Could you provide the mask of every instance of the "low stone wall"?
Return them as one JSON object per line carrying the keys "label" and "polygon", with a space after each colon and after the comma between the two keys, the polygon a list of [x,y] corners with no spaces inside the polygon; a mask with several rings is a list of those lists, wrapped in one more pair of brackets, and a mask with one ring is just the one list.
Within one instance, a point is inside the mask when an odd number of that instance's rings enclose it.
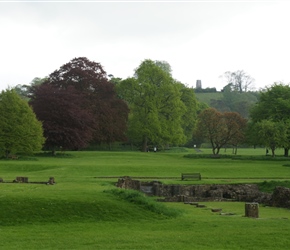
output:
{"label": "low stone wall", "polygon": [[271,206],[287,208],[290,208],[290,190],[289,188],[281,187],[276,187],[273,193],[271,200]]}
{"label": "low stone wall", "polygon": [[55,183],[55,178],[53,177],[49,177],[49,180],[45,182],[34,182],[36,181],[32,182],[28,181],[28,177],[17,177],[12,181],[4,181],[3,178],[0,177],[0,183],[19,183],[36,184],[41,184],[54,185]]}
{"label": "low stone wall", "polygon": [[252,185],[246,184],[248,185],[160,185],[158,188],[158,192],[152,194],[155,196],[169,197],[182,196],[186,197],[187,200],[190,196],[190,201],[224,201],[228,200],[235,201],[242,201],[249,202],[259,198],[260,194],[259,190],[257,185]]}
{"label": "low stone wall", "polygon": [[129,177],[125,176],[125,177],[119,179],[116,185],[117,187],[127,189],[132,189],[140,191],[141,181],[137,180],[134,180]]}
{"label": "low stone wall", "polygon": [[125,177],[118,180],[117,187],[129,189],[134,189],[153,196],[164,197],[158,201],[186,202],[207,201],[231,201],[254,202],[260,203],[271,206],[290,208],[290,188],[277,187],[272,194],[260,192],[257,184],[237,184],[225,185],[221,184],[205,185],[166,185],[156,181],[148,182],[144,182],[137,180],[133,180],[129,177]]}

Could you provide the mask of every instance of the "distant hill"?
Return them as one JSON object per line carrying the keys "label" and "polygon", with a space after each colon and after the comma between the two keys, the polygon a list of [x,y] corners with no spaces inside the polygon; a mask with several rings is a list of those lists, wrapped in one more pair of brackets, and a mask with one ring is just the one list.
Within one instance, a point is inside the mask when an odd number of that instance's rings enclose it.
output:
{"label": "distant hill", "polygon": [[209,105],[210,107],[211,103],[211,100],[222,100],[223,96],[223,93],[221,92],[215,92],[213,93],[195,93],[196,97],[199,102],[203,102]]}
{"label": "distant hill", "polygon": [[209,106],[213,108],[215,108],[221,112],[236,112],[240,113],[243,117],[248,118],[249,116],[249,111],[252,106],[258,101],[259,97],[259,92],[244,92],[242,93],[234,91],[225,91],[223,92],[198,93],[195,93],[196,97],[199,102],[205,103]]}

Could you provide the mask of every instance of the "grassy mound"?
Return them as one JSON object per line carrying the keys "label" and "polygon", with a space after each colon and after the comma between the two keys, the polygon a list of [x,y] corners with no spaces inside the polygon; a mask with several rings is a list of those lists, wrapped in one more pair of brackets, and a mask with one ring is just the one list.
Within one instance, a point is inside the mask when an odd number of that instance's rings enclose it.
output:
{"label": "grassy mound", "polygon": [[129,193],[120,191],[122,192],[112,192],[116,195],[121,195],[135,204],[130,206],[126,201],[122,202],[114,200],[82,201],[65,200],[39,199],[6,198],[1,200],[0,226],[10,226],[35,224],[33,225],[57,223],[55,224],[66,223],[73,223],[80,222],[84,223],[97,222],[116,222],[142,220],[157,220],[170,217],[174,217],[178,215],[178,211],[174,209],[170,209],[156,202],[143,199],[134,193]]}
{"label": "grassy mound", "polygon": [[112,190],[107,190],[104,192],[109,193],[110,193],[119,198],[129,202],[137,205],[141,208],[167,217],[176,217],[181,214],[181,210],[179,210],[167,207],[163,204],[155,201],[151,198],[146,196],[142,193],[134,190],[114,189],[110,189]]}
{"label": "grassy mound", "polygon": [[270,193],[274,191],[275,187],[279,186],[284,187],[290,188],[290,181],[263,181],[265,182],[258,183],[258,184],[260,191],[264,192],[268,192]]}

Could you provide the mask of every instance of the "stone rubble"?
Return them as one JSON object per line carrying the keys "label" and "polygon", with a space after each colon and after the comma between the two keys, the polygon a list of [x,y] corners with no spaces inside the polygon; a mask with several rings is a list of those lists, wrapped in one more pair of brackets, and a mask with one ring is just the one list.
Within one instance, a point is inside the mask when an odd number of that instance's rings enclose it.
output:
{"label": "stone rubble", "polygon": [[187,185],[163,184],[159,181],[145,182],[131,179],[129,176],[118,179],[116,186],[120,188],[131,189],[137,190],[151,196],[164,197],[157,201],[178,202],[217,201],[232,201],[251,202],[255,202],[270,206],[288,208],[290,208],[290,189],[283,187],[277,187],[272,194],[259,191],[258,185],[254,184],[228,184],[230,185],[223,184],[201,185]]}

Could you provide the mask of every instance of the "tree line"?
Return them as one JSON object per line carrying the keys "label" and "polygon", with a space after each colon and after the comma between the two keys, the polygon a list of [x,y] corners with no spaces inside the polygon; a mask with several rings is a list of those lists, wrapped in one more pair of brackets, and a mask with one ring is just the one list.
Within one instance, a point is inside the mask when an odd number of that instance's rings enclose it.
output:
{"label": "tree line", "polygon": [[23,99],[27,100],[38,120],[42,123],[44,141],[44,149],[54,152],[59,149],[68,150],[77,150],[85,148],[92,143],[99,144],[103,143],[110,144],[117,141],[132,144],[145,152],[150,145],[165,147],[172,144],[177,145],[183,144],[192,137],[192,132],[196,122],[196,112],[197,104],[193,89],[189,88],[172,78],[170,65],[166,62],[160,61],[144,60],[136,70],[134,76],[125,80],[108,76],[99,63],[93,62],[83,57],[72,59],[47,77],[34,79],[31,85],[20,85],[15,88],[15,92],[18,92]]}
{"label": "tree line", "polygon": [[[83,56],[72,60],[42,79],[37,77],[30,85],[19,85],[11,90],[2,91],[0,98],[0,109],[2,118],[0,124],[0,149],[6,157],[11,153],[20,152],[31,152],[42,148],[54,152],[61,149],[66,150],[80,150],[93,143],[105,143],[109,145],[115,142],[121,142],[136,146],[145,152],[151,146],[166,148],[172,145],[185,145],[191,142],[197,145],[203,142],[210,142],[213,154],[219,154],[221,148],[231,145],[235,148],[242,144],[267,146],[274,156],[276,147],[285,147],[285,155],[288,155],[290,132],[289,112],[290,106],[289,99],[290,95],[289,86],[281,83],[273,85],[260,93],[260,100],[252,107],[248,120],[236,112],[221,112],[196,100],[194,89],[187,86],[172,77],[170,64],[163,61],[144,60],[136,69],[133,76],[126,79],[115,78],[107,75],[100,64],[89,60]],[[240,92],[240,88],[231,90]],[[242,86],[240,81],[236,86]]]}
{"label": "tree line", "polygon": [[288,156],[290,145],[290,86],[281,83],[275,83],[271,86],[266,88],[259,93],[259,99],[249,110],[249,119],[246,119],[234,112],[220,112],[213,108],[204,109],[198,116],[198,124],[195,136],[195,142],[200,143],[205,141],[210,143],[213,150],[213,154],[218,154],[221,148],[231,146],[235,148],[239,145],[264,146],[270,151],[272,156],[275,156],[275,150],[278,148],[284,148],[284,156]]}

